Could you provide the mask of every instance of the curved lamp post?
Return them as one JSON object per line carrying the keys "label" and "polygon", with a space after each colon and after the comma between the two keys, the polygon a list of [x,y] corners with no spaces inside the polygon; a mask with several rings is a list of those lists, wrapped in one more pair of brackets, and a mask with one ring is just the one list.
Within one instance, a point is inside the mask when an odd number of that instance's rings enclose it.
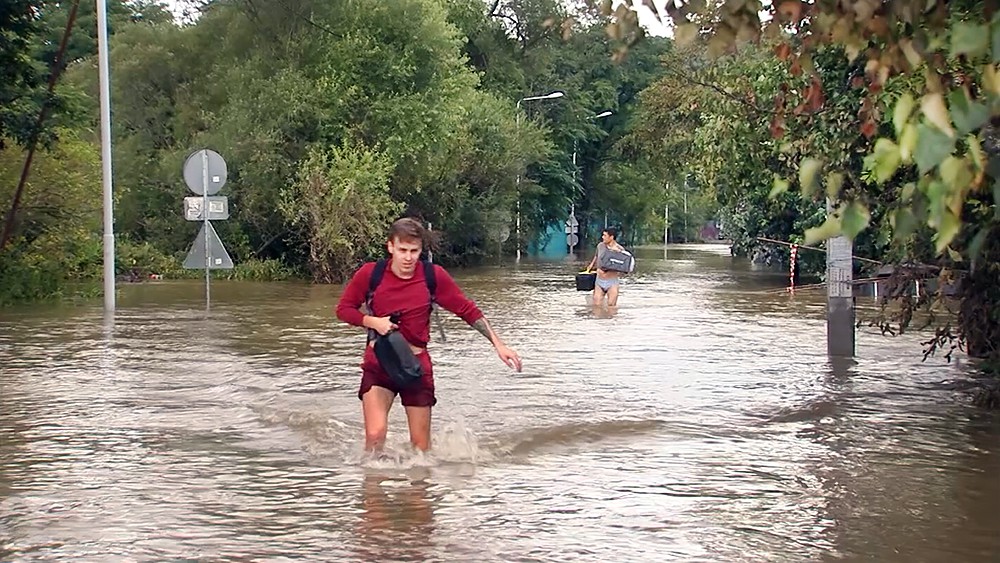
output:
{"label": "curved lamp post", "polygon": [[[519,262],[521,258],[521,234],[520,191],[520,173],[519,171],[516,179],[517,191],[516,216],[516,261]],[[530,96],[519,99],[516,104],[516,131],[517,137],[519,137],[520,117],[520,104],[525,101],[544,100],[560,98],[564,96],[563,91],[554,91],[548,94],[535,96]]]}
{"label": "curved lamp post", "polygon": [[[574,187],[579,189],[581,196],[583,193],[583,188],[582,184],[578,185],[577,177],[579,173],[579,168],[577,165],[577,140],[574,139],[573,161]],[[613,110],[606,110],[602,112],[586,118],[586,120],[595,120],[607,117],[613,114]],[[575,218],[575,201],[571,201],[570,217],[569,221],[572,222]],[[569,244],[568,254],[573,255],[575,244]],[[569,233],[569,235],[576,234],[574,233]],[[575,195],[573,199],[575,200]]]}

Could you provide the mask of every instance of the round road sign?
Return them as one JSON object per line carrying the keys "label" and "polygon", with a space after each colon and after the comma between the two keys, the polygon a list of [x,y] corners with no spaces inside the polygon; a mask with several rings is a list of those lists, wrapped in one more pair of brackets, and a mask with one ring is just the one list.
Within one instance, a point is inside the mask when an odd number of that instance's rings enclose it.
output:
{"label": "round road sign", "polygon": [[[226,182],[227,176],[227,166],[225,160],[216,152],[209,149],[202,149],[191,154],[186,160],[183,167],[183,176],[186,184],[191,191],[198,195],[213,195],[219,192]],[[205,186],[205,167],[207,163],[207,186]],[[207,154],[207,160],[202,158]]]}

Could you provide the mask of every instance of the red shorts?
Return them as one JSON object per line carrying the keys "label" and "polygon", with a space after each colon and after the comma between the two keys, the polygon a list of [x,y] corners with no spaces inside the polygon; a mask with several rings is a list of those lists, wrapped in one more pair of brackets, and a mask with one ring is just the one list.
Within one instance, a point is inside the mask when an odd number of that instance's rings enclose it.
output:
{"label": "red shorts", "polygon": [[382,368],[375,357],[374,350],[371,346],[366,346],[362,367],[362,377],[358,394],[359,400],[373,386],[382,387],[400,396],[401,402],[404,406],[431,407],[437,403],[434,391],[433,368],[430,356],[426,350],[417,356],[422,366],[423,374],[420,382],[403,389],[399,388]]}

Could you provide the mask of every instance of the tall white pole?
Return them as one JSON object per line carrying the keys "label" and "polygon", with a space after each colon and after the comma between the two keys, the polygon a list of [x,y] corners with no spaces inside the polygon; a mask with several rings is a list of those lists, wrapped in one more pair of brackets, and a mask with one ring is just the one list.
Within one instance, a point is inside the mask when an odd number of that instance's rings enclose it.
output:
{"label": "tall white pole", "polygon": [[665,223],[664,230],[664,245],[667,245],[669,241],[669,208],[668,204],[665,204],[664,213],[664,219]]}
{"label": "tall white pole", "polygon": [[210,269],[211,265],[209,237],[209,228],[210,230],[208,205],[209,173],[208,152],[207,148],[202,150],[202,171],[203,175],[202,179],[203,201],[202,209],[203,217],[203,230],[205,234],[204,241],[205,265],[205,280],[206,310],[210,309]]}
{"label": "tall white pole", "polygon": [[[518,168],[518,173],[516,179],[516,189],[517,193],[516,210],[516,262],[520,263],[521,257],[521,215],[520,206],[521,202],[520,183],[520,162]],[[519,144],[519,137],[520,117],[519,108],[522,100],[518,100],[516,104],[516,120],[515,124],[516,134],[515,133],[516,140]]]}
{"label": "tall white pole", "polygon": [[683,200],[684,222],[684,242],[687,243],[688,241],[688,211],[687,200],[688,182],[688,178],[687,174],[685,174],[683,190]]}
{"label": "tall white pole", "polygon": [[665,196],[664,219],[665,224],[664,227],[664,247],[669,243],[669,203],[666,198],[666,197],[669,192],[669,183],[665,183]]}
{"label": "tall white pole", "polygon": [[[574,148],[572,157],[573,169],[573,194],[571,200],[570,218],[575,218],[575,198],[577,197],[579,169],[577,163],[577,140],[574,138]],[[575,249],[575,244],[570,244],[568,254],[572,256]],[[567,234],[571,241],[574,234],[571,226],[570,230],[571,232]]]}
{"label": "tall white pole", "polygon": [[103,220],[104,232],[103,237],[104,257],[104,304],[105,312],[113,312],[115,308],[115,247],[113,213],[113,201],[111,139],[108,37],[107,36],[107,0],[96,0],[99,59],[100,123],[103,193]]}

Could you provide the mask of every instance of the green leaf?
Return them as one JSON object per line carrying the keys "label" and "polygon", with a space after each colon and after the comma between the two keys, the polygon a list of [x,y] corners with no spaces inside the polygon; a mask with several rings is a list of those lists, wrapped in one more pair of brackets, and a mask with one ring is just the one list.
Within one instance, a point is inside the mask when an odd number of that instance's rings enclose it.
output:
{"label": "green leaf", "polygon": [[971,262],[975,263],[978,259],[981,253],[982,247],[986,240],[989,233],[989,228],[981,228],[970,242],[967,251]]}
{"label": "green leaf", "polygon": [[895,211],[892,217],[892,221],[894,230],[894,234],[897,240],[904,239],[914,232],[918,223],[917,219],[909,208],[902,208]]}
{"label": "green leaf", "polygon": [[[936,216],[936,215],[940,214],[940,210],[944,208],[944,201],[945,197],[948,193],[947,185],[944,182],[933,180],[926,185],[926,194],[932,210],[938,210],[938,213],[931,213]],[[931,226],[937,226],[937,223],[932,223]]]}
{"label": "green leaf", "polygon": [[943,161],[954,150],[954,141],[935,127],[923,123],[918,126],[918,138],[914,155],[914,159],[921,174],[928,172]]}
{"label": "green leaf", "polygon": [[1000,62],[1000,22],[997,21],[997,16],[1000,12],[994,13],[993,23],[991,27],[992,53],[992,59],[993,63]]}
{"label": "green leaf", "polygon": [[885,138],[880,138],[876,141],[872,155],[872,160],[865,159],[866,168],[873,171],[877,182],[881,185],[893,176],[900,165],[901,161],[901,157],[899,148],[892,140]]}
{"label": "green leaf", "polygon": [[868,226],[870,219],[870,213],[866,206],[856,201],[854,201],[844,209],[841,220],[842,231],[844,235],[853,240],[858,234]]}
{"label": "green leaf", "polygon": [[936,250],[938,254],[941,254],[959,232],[961,225],[960,219],[950,212],[946,210],[942,215],[940,224],[935,239]]}
{"label": "green leaf", "polygon": [[804,244],[809,245],[817,243],[839,235],[841,231],[841,226],[840,219],[832,215],[828,215],[824,223],[817,227],[806,229],[804,233]]}
{"label": "green leaf", "polygon": [[835,200],[839,199],[841,189],[845,179],[844,174],[839,172],[832,172],[826,176],[826,194],[828,199]]}
{"label": "green leaf", "polygon": [[798,176],[800,187],[804,195],[808,197],[812,195],[816,188],[817,182],[816,178],[822,166],[822,162],[814,158],[805,158],[800,163]]}
{"label": "green leaf", "polygon": [[904,185],[901,191],[901,200],[904,202],[908,202],[911,200],[916,189],[916,185],[912,182],[908,182],[908,183]]}
{"label": "green leaf", "polygon": [[959,263],[963,262],[963,259],[960,253],[956,251],[949,246],[946,249],[950,259],[954,262]]}
{"label": "green leaf", "polygon": [[964,193],[968,188],[974,177],[968,162],[964,158],[960,158],[955,156],[948,156],[941,164],[939,168],[941,177],[946,183],[950,192],[960,191]]}
{"label": "green leaf", "polygon": [[802,69],[804,75],[809,76],[815,74],[815,64],[812,58],[807,51],[799,55],[799,63]]}
{"label": "green leaf", "polygon": [[923,58],[913,44],[912,39],[900,39],[898,43],[904,55],[911,66],[915,68],[919,67],[923,60]]}
{"label": "green leaf", "polygon": [[962,54],[973,55],[984,53],[990,46],[990,31],[987,23],[956,22],[952,28],[951,37],[951,55],[954,57]]}
{"label": "green leaf", "polygon": [[971,187],[974,177],[969,160],[953,156],[949,156],[939,167],[940,174],[947,186],[947,206],[956,216],[960,216],[965,201],[965,197]]}
{"label": "green leaf", "polygon": [[990,117],[988,108],[982,103],[969,99],[963,90],[957,89],[951,92],[948,99],[951,110],[951,117],[959,135],[964,135],[983,126]]}
{"label": "green leaf", "polygon": [[774,174],[773,186],[768,196],[769,199],[772,199],[783,193],[784,193],[788,190],[790,185],[789,182],[777,174]]}
{"label": "green leaf", "polygon": [[888,223],[883,223],[883,224],[876,234],[875,244],[877,248],[885,248],[891,241],[892,229],[888,228]]}
{"label": "green leaf", "polygon": [[923,96],[921,100],[921,109],[926,118],[930,122],[949,137],[954,137],[955,134],[950,121],[950,117],[942,95],[937,92],[931,92]]}
{"label": "green leaf", "polygon": [[966,140],[969,148],[969,154],[972,156],[973,162],[977,170],[985,170],[987,162],[986,156],[983,150],[978,136],[972,134],[968,135]]}
{"label": "green leaf", "polygon": [[895,130],[897,136],[901,135],[904,126],[911,115],[916,104],[915,100],[910,92],[905,92],[897,101],[894,108],[893,119]]}
{"label": "green leaf", "polygon": [[[1000,202],[1000,179],[995,179],[992,189],[993,193],[994,202]],[[1000,205],[994,205],[995,212],[994,216],[996,220],[1000,220]]]}
{"label": "green leaf", "polygon": [[989,92],[995,95],[1000,95],[1000,72],[998,72],[996,63],[984,65],[982,83],[985,89]]}
{"label": "green leaf", "polygon": [[899,139],[899,149],[902,162],[908,164],[912,162],[913,158],[914,150],[917,144],[918,138],[918,128],[912,123],[907,123],[904,127],[902,133]]}
{"label": "green leaf", "polygon": [[860,54],[865,45],[856,39],[845,38],[843,45],[844,50],[850,62],[854,62],[855,60]]}

